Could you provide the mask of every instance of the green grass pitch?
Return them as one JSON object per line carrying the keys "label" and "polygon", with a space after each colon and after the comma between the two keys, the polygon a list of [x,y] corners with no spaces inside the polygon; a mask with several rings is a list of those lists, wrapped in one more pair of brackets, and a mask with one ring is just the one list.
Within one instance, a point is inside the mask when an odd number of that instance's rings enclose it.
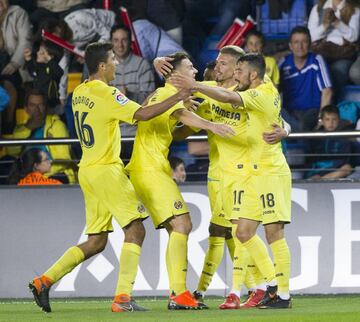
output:
{"label": "green grass pitch", "polygon": [[274,322],[287,321],[291,322],[304,321],[334,321],[339,322],[360,321],[360,295],[341,295],[337,296],[294,296],[293,301],[293,308],[284,310],[261,310],[257,309],[245,310],[232,310],[222,311],[217,308],[223,299],[218,298],[208,298],[206,302],[211,309],[200,311],[168,311],[166,299],[139,299],[138,303],[150,309],[152,311],[129,313],[110,313],[111,300],[99,299],[60,299],[52,301],[52,313],[48,314],[43,313],[31,300],[0,300],[0,321],[19,321],[23,322],[34,321],[47,321],[51,322],[62,321],[83,321],[87,322],[94,321],[101,322],[114,321],[167,322],[190,321],[203,322],[212,321],[217,322],[270,321]]}

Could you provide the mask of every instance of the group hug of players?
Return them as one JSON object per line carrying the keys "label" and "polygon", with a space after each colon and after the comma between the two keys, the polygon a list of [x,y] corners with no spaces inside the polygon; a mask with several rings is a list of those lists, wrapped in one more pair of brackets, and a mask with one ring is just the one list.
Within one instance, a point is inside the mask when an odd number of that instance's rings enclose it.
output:
{"label": "group hug of players", "polygon": [[[120,256],[119,278],[111,308],[113,312],[145,311],[132,296],[145,230],[142,222],[149,213],[156,229],[165,228],[169,235],[166,253],[166,263],[169,280],[169,293],[168,310],[205,309],[204,296],[223,256],[225,242],[233,261],[233,276],[232,289],[219,309],[260,308],[291,308],[292,303],[289,293],[290,253],[284,234],[284,225],[291,222],[291,174],[282,151],[280,140],[288,135],[290,129],[280,116],[281,102],[278,91],[266,74],[265,60],[261,54],[246,54],[238,46],[226,46],[221,49],[216,61],[214,81],[196,82],[195,77],[197,72],[186,53],[177,53],[154,61],[155,68],[165,76],[165,86],[157,89],[142,106],[130,100],[117,89],[107,85],[115,76],[116,61],[110,43],[94,43],[87,46],[85,59],[90,75],[89,79],[77,87],[73,94],[73,110],[76,128],[83,152],[79,167],[79,182],[85,199],[87,241],[69,249],[42,275],[33,279],[29,285],[37,304],[46,312],[51,312],[49,293],[51,286],[85,260],[100,252],[105,248],[114,217],[123,229],[125,238]],[[171,174],[168,158],[169,147],[173,139],[180,140],[201,129],[208,131],[209,151],[208,191],[212,215],[209,228],[208,248],[197,289],[191,294],[186,285],[188,240],[192,227],[188,208]],[[137,130],[131,160],[125,169],[120,158],[120,135],[119,122],[137,123]],[[262,222],[267,242],[270,246],[274,260],[272,261],[265,244],[256,232]],[[244,284],[249,291],[247,300],[240,304],[240,291]],[[202,98],[200,105],[191,99],[193,96]],[[175,126],[180,122],[184,125],[180,128]]]}

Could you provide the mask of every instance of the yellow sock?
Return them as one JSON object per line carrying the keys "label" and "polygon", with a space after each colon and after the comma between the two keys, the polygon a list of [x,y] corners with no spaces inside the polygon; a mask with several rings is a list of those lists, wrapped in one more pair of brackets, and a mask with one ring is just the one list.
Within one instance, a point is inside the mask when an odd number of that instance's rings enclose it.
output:
{"label": "yellow sock", "polygon": [[172,287],[176,295],[185,291],[186,289],[187,262],[187,244],[188,236],[184,234],[177,232],[173,231],[170,235],[168,243],[169,260],[171,264],[171,269]]}
{"label": "yellow sock", "polygon": [[118,280],[116,290],[116,295],[121,294],[126,294],[131,296],[132,291],[135,280],[137,273],[140,256],[141,252],[141,248],[139,245],[132,243],[124,243],[122,249],[120,257],[120,266]]}
{"label": "yellow sock", "polygon": [[254,262],[251,257],[252,256],[249,256],[248,261],[246,273],[244,284],[248,290],[255,290],[256,288],[257,282],[256,284],[256,279],[251,268],[251,266],[252,266],[256,267]]}
{"label": "yellow sock", "polygon": [[[254,284],[256,284],[252,287],[256,288],[259,285],[261,285],[265,283],[266,282],[261,273],[255,264],[254,260],[253,260],[250,255],[250,259],[248,263],[248,272],[254,281]],[[245,282],[246,286],[248,284],[246,284],[247,282]],[[250,280],[249,284],[251,282]],[[248,286],[246,287],[251,288],[249,287]]]}
{"label": "yellow sock", "polygon": [[78,246],[73,246],[66,251],[58,260],[58,261],[51,266],[43,275],[47,277],[54,283],[55,283],[59,280],[65,275],[70,272],[79,264],[84,261],[85,257],[83,252]]}
{"label": "yellow sock", "polygon": [[276,277],[278,284],[278,291],[279,295],[283,294],[288,296],[289,292],[290,265],[291,258],[290,257],[290,252],[285,238],[273,242],[270,246],[274,257]]}
{"label": "yellow sock", "polygon": [[233,261],[234,256],[235,246],[234,238],[230,238],[225,240],[227,245],[228,250],[231,258]]}
{"label": "yellow sock", "polygon": [[173,279],[171,267],[171,257],[169,249],[169,245],[170,243],[168,241],[166,252],[166,265],[168,273],[169,285],[170,294],[172,293],[173,289]]}
{"label": "yellow sock", "polygon": [[232,289],[233,291],[237,291],[240,292],[242,287],[244,283],[247,270],[247,267],[249,258],[249,254],[247,250],[243,244],[236,238],[235,243],[235,249],[233,263]]}
{"label": "yellow sock", "polygon": [[263,276],[266,282],[270,282],[275,280],[275,269],[268,252],[265,244],[258,235],[254,235],[254,236],[243,244],[246,248]]}
{"label": "yellow sock", "polygon": [[211,282],[212,278],[218,267],[221,261],[223,256],[225,239],[224,237],[208,237],[208,249],[205,258],[202,273],[199,280],[197,291],[205,292],[208,288]]}

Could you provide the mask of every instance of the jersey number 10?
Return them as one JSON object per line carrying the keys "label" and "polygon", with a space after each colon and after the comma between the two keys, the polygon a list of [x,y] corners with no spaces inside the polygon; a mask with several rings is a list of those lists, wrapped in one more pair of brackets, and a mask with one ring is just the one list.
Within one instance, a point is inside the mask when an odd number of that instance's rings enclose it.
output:
{"label": "jersey number 10", "polygon": [[86,147],[87,148],[91,148],[94,144],[94,136],[93,131],[90,125],[86,124],[85,125],[85,120],[88,114],[88,112],[84,112],[80,114],[80,119],[79,116],[79,111],[74,112],[75,121],[75,125],[77,134],[80,141],[81,145]]}

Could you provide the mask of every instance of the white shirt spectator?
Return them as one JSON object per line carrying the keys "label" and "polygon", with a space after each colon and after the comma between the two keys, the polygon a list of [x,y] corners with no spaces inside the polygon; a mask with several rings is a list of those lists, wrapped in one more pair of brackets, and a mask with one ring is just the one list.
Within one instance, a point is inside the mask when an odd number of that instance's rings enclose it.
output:
{"label": "white shirt spectator", "polygon": [[108,41],[110,37],[110,31],[115,22],[115,14],[113,11],[100,9],[82,9],[73,12],[67,15],[64,19],[65,21],[73,31],[73,44],[78,48],[83,49],[89,42],[94,41]]}
{"label": "white shirt spectator", "polygon": [[[348,25],[341,21],[337,27],[331,27],[326,31],[322,22],[318,10],[318,5],[315,5],[312,9],[309,18],[308,25],[308,29],[310,30],[312,41],[313,42],[323,39],[338,45],[343,45],[345,40],[349,42],[355,42],[359,39],[360,17],[360,10],[356,7],[354,13],[351,17]],[[346,1],[344,0],[339,3],[339,4],[334,11],[334,13],[337,19],[341,20],[340,15],[340,11],[344,8]],[[333,8],[332,0],[327,0],[323,6],[323,10],[330,8]]]}

